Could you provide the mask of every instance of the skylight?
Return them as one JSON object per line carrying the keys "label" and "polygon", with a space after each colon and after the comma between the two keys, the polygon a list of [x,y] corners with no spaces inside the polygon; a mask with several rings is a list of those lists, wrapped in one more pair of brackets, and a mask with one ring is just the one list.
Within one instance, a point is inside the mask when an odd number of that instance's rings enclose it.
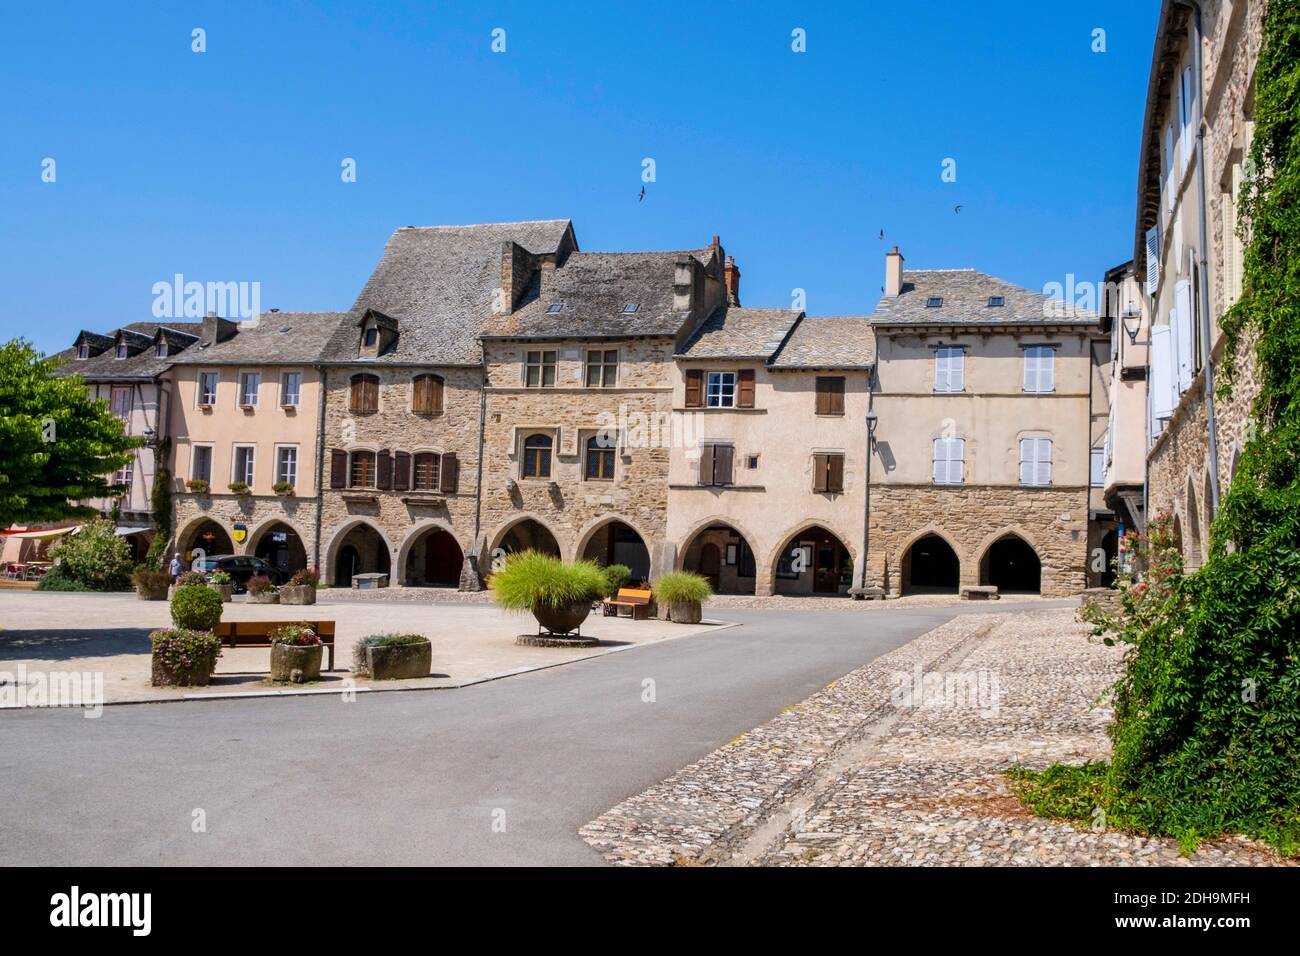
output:
{"label": "skylight", "polygon": [[622,310],[623,313],[628,314],[637,312],[640,303],[630,302],[625,304]]}
{"label": "skylight", "polygon": [[943,304],[943,297],[933,296],[927,299],[926,306],[928,308],[940,308]]}
{"label": "skylight", "polygon": [[1003,307],[1005,304],[1005,298],[1002,296],[991,296],[988,301],[988,307]]}
{"label": "skylight", "polygon": [[563,303],[553,303],[547,306],[546,313],[558,313],[562,311],[563,307]]}

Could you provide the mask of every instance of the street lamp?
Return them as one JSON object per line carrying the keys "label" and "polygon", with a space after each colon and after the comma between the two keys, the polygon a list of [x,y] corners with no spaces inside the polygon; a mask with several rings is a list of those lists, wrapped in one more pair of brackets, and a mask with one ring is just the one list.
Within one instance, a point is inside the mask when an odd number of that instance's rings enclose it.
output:
{"label": "street lamp", "polygon": [[1141,312],[1137,305],[1130,301],[1123,311],[1121,319],[1124,330],[1128,336],[1131,344],[1136,345],[1141,326]]}

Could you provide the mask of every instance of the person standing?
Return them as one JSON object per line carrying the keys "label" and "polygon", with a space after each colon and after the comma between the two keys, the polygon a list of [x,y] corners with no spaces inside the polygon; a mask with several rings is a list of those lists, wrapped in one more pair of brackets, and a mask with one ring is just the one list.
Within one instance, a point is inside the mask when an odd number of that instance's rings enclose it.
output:
{"label": "person standing", "polygon": [[172,582],[174,585],[182,573],[184,565],[179,552],[174,554],[172,561],[170,562],[169,571]]}

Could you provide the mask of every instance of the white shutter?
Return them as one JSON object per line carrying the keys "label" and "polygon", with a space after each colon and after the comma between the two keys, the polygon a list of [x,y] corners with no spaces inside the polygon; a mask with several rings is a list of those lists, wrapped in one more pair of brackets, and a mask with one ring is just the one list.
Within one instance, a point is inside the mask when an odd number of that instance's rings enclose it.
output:
{"label": "white shutter", "polygon": [[1193,375],[1194,353],[1194,344],[1193,315],[1190,280],[1181,280],[1176,283],[1175,292],[1174,333],[1177,359],[1177,388],[1179,395],[1190,387]]}
{"label": "white shutter", "polygon": [[1151,326],[1151,365],[1150,398],[1153,418],[1166,419],[1172,415],[1175,394],[1172,338],[1169,324]]}
{"label": "white shutter", "polygon": [[1051,484],[1052,453],[1052,441],[1048,439],[1037,439],[1035,484],[1042,486],[1047,486]]}
{"label": "white shutter", "polygon": [[944,347],[936,349],[936,365],[935,390],[942,392],[960,392],[964,386],[964,351],[958,348]]}
{"label": "white shutter", "polygon": [[1149,295],[1155,293],[1160,279],[1161,241],[1159,223],[1146,231],[1146,291]]}
{"label": "white shutter", "polygon": [[1036,439],[1022,438],[1020,442],[1020,483],[1026,485],[1032,484],[1034,476],[1034,456]]}
{"label": "white shutter", "polygon": [[954,438],[948,440],[949,446],[948,465],[948,478],[950,484],[961,484],[963,480],[964,456],[964,439]]}
{"label": "white shutter", "polygon": [[1106,448],[1095,448],[1091,450],[1090,463],[1090,486],[1095,487],[1105,487],[1105,476]]}
{"label": "white shutter", "polygon": [[933,466],[932,473],[933,481],[938,484],[962,484],[963,476],[964,438],[938,438],[933,440]]}
{"label": "white shutter", "polygon": [[947,474],[946,456],[946,439],[938,438],[933,440],[932,465],[932,480],[936,483],[945,483]]}
{"label": "white shutter", "polygon": [[1023,390],[1027,392],[1037,392],[1037,350],[1031,347],[1025,349],[1023,353],[1024,359]]}

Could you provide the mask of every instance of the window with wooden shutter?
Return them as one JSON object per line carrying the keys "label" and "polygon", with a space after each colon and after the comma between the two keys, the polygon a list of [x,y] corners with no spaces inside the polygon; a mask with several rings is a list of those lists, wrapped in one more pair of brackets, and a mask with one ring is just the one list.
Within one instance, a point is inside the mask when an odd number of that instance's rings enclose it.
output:
{"label": "window with wooden shutter", "polygon": [[843,492],[844,455],[836,453],[819,453],[814,455],[813,471],[813,491],[817,493],[839,493]]}
{"label": "window with wooden shutter", "polygon": [[348,454],[344,449],[331,449],[330,488],[335,489],[341,489],[346,487],[348,482]]}
{"label": "window with wooden shutter", "polygon": [[414,455],[413,482],[413,489],[421,491],[440,491],[440,458],[436,453],[424,452]]}
{"label": "window with wooden shutter", "polygon": [[955,485],[964,483],[964,438],[936,438],[933,442],[932,479],[935,484]]}
{"label": "window with wooden shutter", "polygon": [[404,491],[410,489],[411,469],[411,456],[408,452],[398,451],[394,453],[393,480],[393,490]]}
{"label": "window with wooden shutter", "polygon": [[375,488],[376,470],[376,453],[368,451],[356,451],[351,453],[349,480],[349,487],[356,488]]}
{"label": "window with wooden shutter", "polygon": [[816,415],[844,415],[844,401],[845,379],[841,376],[817,376],[816,381]]}
{"label": "window with wooden shutter", "polygon": [[743,369],[738,372],[737,383],[737,407],[746,408],[753,408],[755,404],[755,371],[751,369]]}
{"label": "window with wooden shutter", "polygon": [[701,449],[698,484],[702,486],[710,486],[714,484],[714,452],[715,446],[711,444],[702,444]]}
{"label": "window with wooden shutter", "polygon": [[453,494],[458,492],[458,480],[459,470],[458,459],[455,453],[448,452],[442,455],[441,462],[440,490],[447,494]]}
{"label": "window with wooden shutter", "polygon": [[392,482],[392,458],[388,450],[381,450],[376,457],[376,487],[381,490],[387,490],[391,488]]}
{"label": "window with wooden shutter", "polygon": [[1146,277],[1145,290],[1148,295],[1154,295],[1159,285],[1161,265],[1161,238],[1160,227],[1158,223],[1146,231],[1145,236]]}
{"label": "window with wooden shutter", "polygon": [[828,491],[827,482],[828,470],[828,462],[829,456],[825,454],[815,454],[813,468],[813,491],[816,493],[823,493]]}
{"label": "window with wooden shutter", "polygon": [[439,376],[432,374],[423,374],[415,377],[413,381],[412,412],[416,414],[429,416],[438,415],[443,412],[444,388],[444,380]]}
{"label": "window with wooden shutter", "polygon": [[357,413],[372,413],[378,411],[379,380],[377,376],[366,374],[358,374],[351,377],[350,404],[350,411]]}
{"label": "window with wooden shutter", "polygon": [[685,372],[685,407],[703,407],[703,393],[704,371],[700,369],[690,369]]}
{"label": "window with wooden shutter", "polygon": [[964,388],[964,349],[957,347],[940,347],[935,350],[935,382],[934,391],[939,392],[962,392]]}
{"label": "window with wooden shutter", "polygon": [[727,444],[719,444],[714,446],[714,485],[731,485],[734,479],[733,475],[734,469],[734,446]]}

